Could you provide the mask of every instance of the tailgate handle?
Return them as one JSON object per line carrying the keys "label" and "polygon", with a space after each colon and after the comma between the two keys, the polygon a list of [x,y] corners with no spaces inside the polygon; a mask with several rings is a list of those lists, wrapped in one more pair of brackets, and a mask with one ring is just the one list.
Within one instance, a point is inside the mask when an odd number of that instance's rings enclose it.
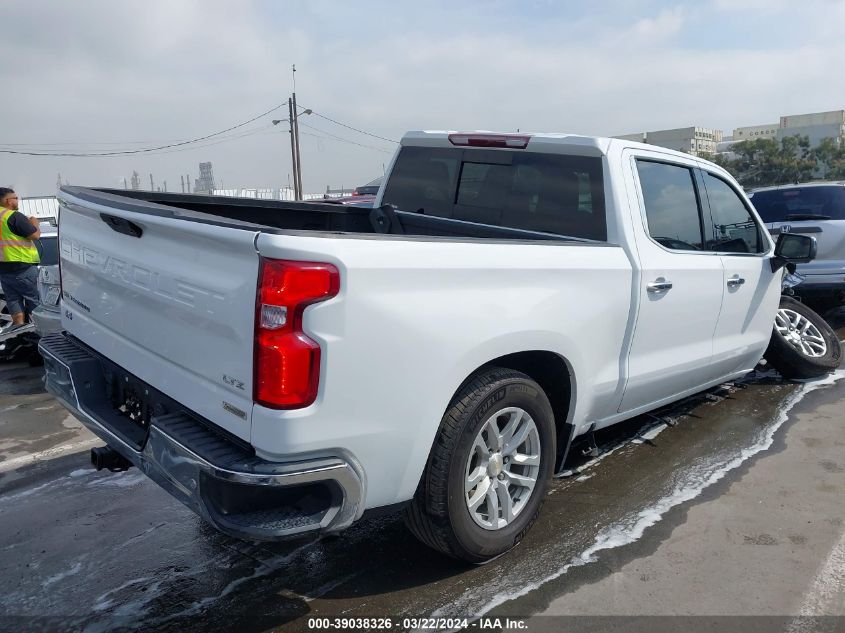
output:
{"label": "tailgate handle", "polygon": [[100,218],[113,230],[119,233],[125,234],[133,237],[140,238],[143,233],[143,229],[138,225],[124,218],[101,213]]}

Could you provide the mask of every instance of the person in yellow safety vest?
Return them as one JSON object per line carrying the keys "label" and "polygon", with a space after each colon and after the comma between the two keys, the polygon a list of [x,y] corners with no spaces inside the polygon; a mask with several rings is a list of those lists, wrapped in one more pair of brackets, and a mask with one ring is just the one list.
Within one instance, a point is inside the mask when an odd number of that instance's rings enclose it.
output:
{"label": "person in yellow safety vest", "polygon": [[37,278],[38,274],[39,252],[34,241],[40,237],[41,233],[38,219],[33,216],[28,218],[18,211],[19,203],[17,194],[10,188],[0,187],[0,283],[12,322],[1,331],[8,332],[24,326],[26,317],[38,304]]}

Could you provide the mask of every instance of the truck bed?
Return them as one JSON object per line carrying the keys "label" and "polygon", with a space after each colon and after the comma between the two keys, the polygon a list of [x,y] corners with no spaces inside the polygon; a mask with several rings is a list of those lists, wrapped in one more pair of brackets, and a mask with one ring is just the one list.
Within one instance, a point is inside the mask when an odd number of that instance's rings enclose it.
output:
{"label": "truck bed", "polygon": [[323,202],[299,202],[253,199],[205,195],[89,188],[66,186],[62,191],[87,202],[130,211],[230,227],[277,233],[301,232],[335,234],[362,234],[426,237],[542,241],[594,242],[586,239],[465,221],[407,212],[387,207],[372,209],[337,205]]}

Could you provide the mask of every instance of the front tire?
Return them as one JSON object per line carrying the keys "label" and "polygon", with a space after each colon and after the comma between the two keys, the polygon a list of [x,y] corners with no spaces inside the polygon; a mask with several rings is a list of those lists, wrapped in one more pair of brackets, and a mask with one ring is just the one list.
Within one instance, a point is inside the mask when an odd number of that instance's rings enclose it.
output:
{"label": "front tire", "polygon": [[841,362],[841,349],[837,335],[822,317],[806,305],[789,297],[782,296],[776,316],[772,336],[764,357],[784,377],[790,379],[802,379],[818,377],[831,372],[838,368]]}
{"label": "front tire", "polygon": [[544,391],[525,374],[509,369],[491,368],[470,380],[458,393],[443,418],[428,461],[413,501],[404,514],[410,531],[425,544],[450,556],[477,564],[489,561],[513,548],[528,531],[538,515],[552,474],[556,452],[554,415]]}

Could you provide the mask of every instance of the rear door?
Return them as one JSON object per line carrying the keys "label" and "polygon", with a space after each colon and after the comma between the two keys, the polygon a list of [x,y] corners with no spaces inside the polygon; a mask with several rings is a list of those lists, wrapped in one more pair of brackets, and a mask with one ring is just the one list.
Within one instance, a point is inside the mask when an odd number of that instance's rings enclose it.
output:
{"label": "rear door", "polygon": [[720,256],[724,269],[724,293],[720,315],[714,337],[713,365],[719,376],[752,369],[764,352],[772,333],[773,321],[781,291],[781,271],[772,272],[770,261],[773,246],[764,228],[752,212],[750,206],[734,185],[720,175],[703,170],[698,173],[710,212],[706,214],[705,235],[707,248]]}
{"label": "rear door", "polygon": [[256,232],[204,222],[200,213],[187,221],[177,209],[107,194],[65,194],[61,211],[60,241],[63,329],[154,388],[243,439],[249,440],[252,407],[253,341],[258,262],[255,246]]}
{"label": "rear door", "polygon": [[704,248],[701,197],[694,174],[695,164],[656,152],[638,151],[629,155],[636,191],[634,226],[635,240],[640,262],[641,272],[636,323],[628,359],[628,376],[620,411],[628,411],[666,399],[704,384],[716,376],[712,367],[713,339],[722,299],[723,270],[720,258]]}

